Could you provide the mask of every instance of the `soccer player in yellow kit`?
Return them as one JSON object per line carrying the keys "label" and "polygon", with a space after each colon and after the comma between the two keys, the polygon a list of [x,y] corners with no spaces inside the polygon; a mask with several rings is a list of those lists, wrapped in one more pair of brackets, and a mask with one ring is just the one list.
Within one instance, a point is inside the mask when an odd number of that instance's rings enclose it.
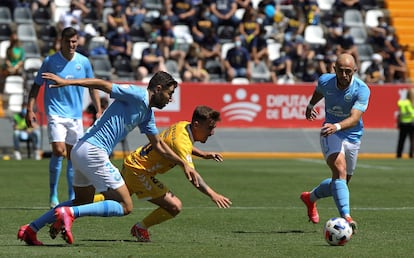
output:
{"label": "soccer player in yellow kit", "polygon": [[[135,224],[131,229],[131,234],[140,242],[150,242],[148,228],[152,226],[173,218],[178,215],[182,208],[182,204],[179,198],[172,193],[169,188],[154,176],[165,173],[177,165],[164,158],[148,144],[140,147],[125,158],[123,165],[122,174],[131,195],[134,194],[141,200],[147,200],[159,207],[153,211],[141,221]],[[221,120],[219,112],[207,106],[197,106],[194,111],[191,122],[185,121],[181,121],[172,125],[160,134],[165,143],[181,158],[187,161],[190,166],[194,169],[194,164],[192,158],[193,155],[206,159],[213,159],[219,162],[223,160],[222,154],[212,152],[203,152],[194,146],[194,142],[198,142],[205,143],[209,136],[213,136],[216,123]],[[230,199],[216,192],[208,186],[201,176],[197,178],[199,186],[194,186],[201,192],[210,197],[213,202],[220,208],[229,208],[232,203]],[[101,194],[95,196],[95,201],[111,198],[106,191]]]}

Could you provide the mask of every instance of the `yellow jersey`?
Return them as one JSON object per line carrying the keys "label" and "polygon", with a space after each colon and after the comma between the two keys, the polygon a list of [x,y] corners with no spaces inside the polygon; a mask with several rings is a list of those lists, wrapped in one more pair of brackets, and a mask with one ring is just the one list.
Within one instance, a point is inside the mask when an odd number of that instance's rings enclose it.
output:
{"label": "yellow jersey", "polygon": [[[176,165],[169,160],[161,156],[158,152],[153,149],[151,144],[149,142],[147,145],[139,147],[125,158],[124,162],[124,166],[130,168],[135,171],[140,170],[145,172],[153,176],[165,173]],[[190,122],[186,121],[181,121],[172,125],[160,133],[160,136],[169,147],[182,159],[188,162],[191,167],[195,168],[192,160],[192,151],[194,142],[190,127]]]}

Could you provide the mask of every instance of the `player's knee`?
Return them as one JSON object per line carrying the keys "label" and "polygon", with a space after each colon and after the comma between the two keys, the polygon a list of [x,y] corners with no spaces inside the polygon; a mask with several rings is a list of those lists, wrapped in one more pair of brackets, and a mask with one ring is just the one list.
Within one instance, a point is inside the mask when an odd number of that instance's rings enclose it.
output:
{"label": "player's knee", "polygon": [[171,215],[176,216],[181,212],[182,208],[182,203],[180,199],[176,198],[175,199],[173,205],[172,204],[169,211]]}
{"label": "player's knee", "polygon": [[130,204],[123,203],[123,205],[124,215],[128,215],[128,214],[132,213],[133,207],[132,203]]}

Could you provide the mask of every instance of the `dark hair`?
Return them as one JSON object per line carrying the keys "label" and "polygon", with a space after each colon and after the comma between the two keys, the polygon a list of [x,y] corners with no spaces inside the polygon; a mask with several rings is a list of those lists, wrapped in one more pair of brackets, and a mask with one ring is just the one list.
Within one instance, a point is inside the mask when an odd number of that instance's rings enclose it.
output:
{"label": "dark hair", "polygon": [[61,37],[62,39],[67,38],[71,38],[76,35],[78,35],[78,31],[75,29],[71,27],[68,27],[64,28],[61,34]]}
{"label": "dark hair", "polygon": [[219,121],[221,121],[220,112],[215,110],[210,107],[202,105],[198,106],[197,106],[194,111],[192,117],[192,122],[197,121],[206,121],[209,119],[210,119],[216,122]]}
{"label": "dark hair", "polygon": [[157,85],[161,85],[163,90],[168,88],[172,86],[173,85],[175,89],[178,85],[177,81],[168,73],[163,71],[158,71],[160,72],[155,73],[151,79],[150,80],[148,85],[148,89],[151,90],[155,89]]}

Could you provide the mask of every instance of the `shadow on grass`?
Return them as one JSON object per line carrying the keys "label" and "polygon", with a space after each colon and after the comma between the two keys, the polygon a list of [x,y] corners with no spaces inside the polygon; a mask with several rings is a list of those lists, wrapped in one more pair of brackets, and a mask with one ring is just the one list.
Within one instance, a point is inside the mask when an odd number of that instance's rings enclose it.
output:
{"label": "shadow on grass", "polygon": [[295,230],[288,230],[270,231],[247,231],[241,230],[239,231],[233,231],[233,233],[242,234],[301,234],[314,233],[318,231],[313,231]]}

